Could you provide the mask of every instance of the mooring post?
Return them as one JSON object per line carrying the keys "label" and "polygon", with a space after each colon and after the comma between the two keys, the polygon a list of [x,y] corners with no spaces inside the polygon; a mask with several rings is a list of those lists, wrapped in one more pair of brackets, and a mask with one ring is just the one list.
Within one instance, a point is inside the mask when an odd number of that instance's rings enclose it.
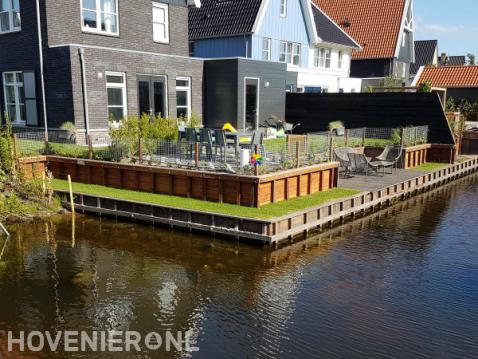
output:
{"label": "mooring post", "polygon": [[72,247],[76,246],[75,245],[75,211],[74,198],[72,184],[71,177],[68,173],[67,180],[68,178],[69,189],[70,199],[70,203],[72,214]]}
{"label": "mooring post", "polygon": [[89,135],[87,136],[88,148],[89,158],[90,160],[93,159],[93,150],[92,139],[91,135]]}
{"label": "mooring post", "polygon": [[195,145],[195,164],[196,168],[199,168],[199,143],[196,142]]}

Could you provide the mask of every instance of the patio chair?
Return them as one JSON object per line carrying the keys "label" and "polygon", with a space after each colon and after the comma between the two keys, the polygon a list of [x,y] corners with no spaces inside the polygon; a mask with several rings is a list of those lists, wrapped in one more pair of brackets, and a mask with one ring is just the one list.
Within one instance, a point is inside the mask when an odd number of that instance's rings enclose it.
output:
{"label": "patio chair", "polygon": [[370,174],[378,174],[378,171],[381,166],[379,164],[375,164],[368,159],[364,154],[360,154],[351,152],[347,154],[350,160],[350,171],[353,173],[362,173],[367,176]]}
{"label": "patio chair", "polygon": [[206,160],[208,161],[212,161],[212,150],[213,146],[212,137],[212,133],[211,129],[207,128],[201,128],[200,131],[200,137],[199,152],[201,156],[205,147],[206,151]]}
{"label": "patio chair", "polygon": [[197,141],[197,132],[195,128],[186,128],[185,131],[185,139],[188,144],[187,145],[189,159],[192,159],[193,157],[194,145]]}
{"label": "patio chair", "polygon": [[240,146],[248,148],[253,152],[255,151],[256,145],[257,147],[258,145],[260,154],[264,155],[265,151],[264,150],[264,135],[262,131],[254,130],[252,136],[250,143],[240,143]]}
{"label": "patio chair", "polygon": [[371,162],[373,163],[377,163],[384,168],[391,168],[391,175],[393,172],[394,167],[396,171],[397,167],[402,157],[402,147],[398,145],[387,145],[382,153]]}
{"label": "patio chair", "polygon": [[342,172],[344,176],[344,178],[346,178],[350,176],[350,160],[348,154],[355,151],[352,148],[348,147],[342,147],[334,149],[334,157],[337,162],[339,162],[339,168],[342,168],[343,170]]}
{"label": "patio chair", "polygon": [[216,130],[218,129],[214,130],[214,140],[215,156],[217,159],[219,151],[220,158],[226,163],[226,159],[227,145],[225,131],[223,130]]}

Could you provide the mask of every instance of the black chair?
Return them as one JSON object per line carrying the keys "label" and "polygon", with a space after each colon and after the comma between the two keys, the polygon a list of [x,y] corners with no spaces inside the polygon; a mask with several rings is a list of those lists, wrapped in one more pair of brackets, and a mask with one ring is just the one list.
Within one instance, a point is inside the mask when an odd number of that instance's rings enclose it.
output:
{"label": "black chair", "polygon": [[378,174],[378,171],[381,166],[382,165],[371,162],[364,154],[352,153],[347,153],[350,160],[350,171],[353,173],[362,173],[367,176],[370,174]]}
{"label": "black chair", "polygon": [[226,157],[227,145],[225,131],[223,130],[216,130],[218,129],[214,130],[214,139],[215,157],[218,158],[218,151],[219,153],[220,157],[225,163],[226,161]]}
{"label": "black chair", "polygon": [[205,147],[206,151],[206,160],[212,160],[212,147],[213,149],[212,133],[211,129],[207,128],[201,128],[200,131],[200,137],[199,152],[201,156],[203,154],[203,150]]}
{"label": "black chair", "polygon": [[193,157],[193,153],[195,145],[197,141],[197,132],[195,128],[186,128],[185,131],[185,139],[187,143],[188,155],[191,160]]}
{"label": "black chair", "polygon": [[264,134],[262,131],[254,130],[252,136],[251,141],[248,143],[240,143],[240,146],[243,147],[249,148],[252,152],[253,154],[256,149],[256,145],[258,147],[259,151],[260,154],[264,155],[265,151],[264,150]]}
{"label": "black chair", "polygon": [[398,145],[387,145],[382,153],[371,162],[376,163],[385,168],[391,168],[391,175],[393,172],[394,167],[396,171],[398,164],[402,157],[402,147]]}

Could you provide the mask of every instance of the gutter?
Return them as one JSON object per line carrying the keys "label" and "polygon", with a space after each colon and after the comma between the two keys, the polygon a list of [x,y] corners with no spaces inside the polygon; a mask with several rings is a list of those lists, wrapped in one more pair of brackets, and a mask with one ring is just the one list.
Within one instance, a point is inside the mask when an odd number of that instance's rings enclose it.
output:
{"label": "gutter", "polygon": [[78,51],[80,61],[82,80],[83,103],[84,109],[84,118],[85,122],[86,138],[88,138],[89,134],[89,119],[88,98],[87,89],[85,65],[84,52],[84,48],[79,48]]}
{"label": "gutter", "polygon": [[41,27],[41,20],[40,11],[39,0],[36,0],[37,25],[38,42],[39,50],[39,54],[40,76],[42,96],[42,107],[44,123],[45,141],[48,141],[48,121],[47,117],[46,96],[45,90],[44,73],[43,50],[42,36]]}

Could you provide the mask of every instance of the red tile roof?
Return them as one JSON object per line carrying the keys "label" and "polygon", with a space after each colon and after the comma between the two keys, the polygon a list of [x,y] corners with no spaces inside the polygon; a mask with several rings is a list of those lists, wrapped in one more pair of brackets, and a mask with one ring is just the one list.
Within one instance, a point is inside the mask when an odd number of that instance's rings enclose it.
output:
{"label": "red tile roof", "polygon": [[478,66],[447,66],[443,67],[425,67],[422,72],[417,83],[418,85],[427,81],[430,82],[433,87],[457,88],[468,87],[478,87]]}
{"label": "red tile roof", "polygon": [[393,58],[395,55],[396,48],[399,37],[406,0],[314,0],[317,5],[363,47],[363,51],[353,51],[353,59],[364,59]]}

